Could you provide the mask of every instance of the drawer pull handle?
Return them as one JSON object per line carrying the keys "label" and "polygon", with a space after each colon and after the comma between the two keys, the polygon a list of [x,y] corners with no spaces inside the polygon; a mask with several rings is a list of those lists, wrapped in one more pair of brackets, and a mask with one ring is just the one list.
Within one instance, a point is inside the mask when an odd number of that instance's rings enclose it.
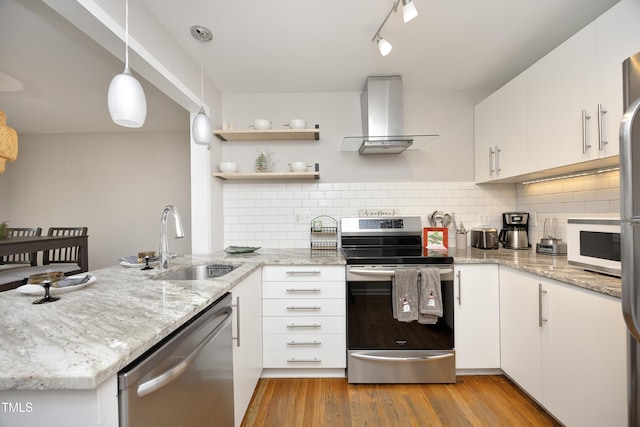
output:
{"label": "drawer pull handle", "polygon": [[287,346],[317,346],[321,345],[321,342],[317,341],[318,340],[302,342],[297,342],[293,340],[289,342],[287,342]]}
{"label": "drawer pull handle", "polygon": [[287,271],[286,274],[289,275],[320,275],[321,273],[321,271],[317,270],[304,270],[298,271],[292,270],[294,271]]}
{"label": "drawer pull handle", "polygon": [[289,288],[285,290],[289,293],[302,292],[311,292],[316,293],[321,291],[321,289],[317,288],[306,289],[296,288]]}
{"label": "drawer pull handle", "polygon": [[287,328],[320,328],[323,326],[322,325],[317,323],[309,324],[297,324],[293,323],[288,325],[287,324]]}
{"label": "drawer pull handle", "polygon": [[321,307],[319,306],[289,306],[285,308],[288,310],[321,310]]}
{"label": "drawer pull handle", "polygon": [[289,363],[320,363],[322,362],[321,359],[315,358],[315,357],[312,359],[298,359],[291,357],[293,358],[287,359],[288,364]]}

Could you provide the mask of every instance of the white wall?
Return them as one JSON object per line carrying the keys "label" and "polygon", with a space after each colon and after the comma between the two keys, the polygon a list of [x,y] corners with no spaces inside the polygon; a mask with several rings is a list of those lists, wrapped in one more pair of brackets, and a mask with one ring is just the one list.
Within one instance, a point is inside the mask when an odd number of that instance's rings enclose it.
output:
{"label": "white wall", "polygon": [[20,227],[41,226],[45,235],[49,226],[87,226],[89,235],[89,268],[94,269],[115,265],[121,256],[133,255],[142,250],[159,250],[160,219],[163,207],[168,204],[175,204],[180,211],[186,237],[178,240],[173,239],[171,225],[169,231],[171,251],[182,253],[191,253],[191,225],[189,139],[189,131],[160,133],[146,132],[131,132],[115,134],[80,134],[20,135],[20,151],[18,159],[8,165],[6,172],[0,175],[0,195],[2,202],[0,221],[9,220],[9,226]]}
{"label": "white wall", "polygon": [[[341,148],[344,136],[362,136],[362,123],[360,109],[360,92],[263,94],[223,94],[222,105],[222,120],[233,123],[236,129],[246,129],[257,118],[271,119],[274,128],[281,128],[293,118],[300,118],[308,121],[310,128],[317,123],[320,127],[320,141],[250,142],[232,142],[222,143],[222,160],[238,162],[241,171],[252,171],[257,148],[266,147],[276,152],[279,160],[275,170],[286,171],[291,161],[302,161],[320,164],[321,182],[445,181],[473,181],[473,106],[489,94],[485,91],[434,91],[404,92],[404,129],[406,133],[440,135],[432,144],[419,151],[407,151],[398,155],[374,155],[362,156],[352,152],[342,152]],[[215,169],[218,160],[212,165]]]}

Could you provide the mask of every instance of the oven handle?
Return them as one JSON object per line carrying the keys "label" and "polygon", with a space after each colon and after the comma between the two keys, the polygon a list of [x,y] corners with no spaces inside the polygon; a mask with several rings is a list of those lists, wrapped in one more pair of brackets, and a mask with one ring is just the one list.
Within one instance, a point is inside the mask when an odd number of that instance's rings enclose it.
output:
{"label": "oven handle", "polygon": [[[395,270],[382,270],[360,269],[348,269],[348,273],[359,275],[370,276],[385,276],[391,277],[395,275]],[[441,269],[439,274],[449,274],[454,271],[451,269]]]}
{"label": "oven handle", "polygon": [[403,361],[420,361],[436,359],[442,359],[447,358],[454,357],[454,353],[446,353],[434,355],[417,356],[407,357],[399,357],[381,356],[364,354],[356,353],[351,353],[349,356],[358,359],[365,360],[388,361],[392,362]]}

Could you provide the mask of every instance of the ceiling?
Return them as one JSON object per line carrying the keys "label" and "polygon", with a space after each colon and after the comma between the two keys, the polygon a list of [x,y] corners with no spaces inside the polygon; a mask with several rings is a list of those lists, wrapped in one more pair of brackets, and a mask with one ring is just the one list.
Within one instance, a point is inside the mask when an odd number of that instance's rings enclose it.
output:
{"label": "ceiling", "polygon": [[[464,0],[414,0],[420,16],[403,25],[401,11],[392,14],[381,33],[394,46],[390,55],[382,57],[371,39],[393,5],[392,0],[246,0],[242,1],[200,0],[181,0],[178,7],[175,0],[129,0],[143,2],[196,63],[200,64],[200,44],[190,34],[189,28],[197,23],[212,30],[214,39],[203,46],[205,74],[222,93],[360,91],[368,75],[401,74],[405,90],[495,90],[613,5],[618,0],[486,0],[481,2]],[[42,3],[31,0],[0,0],[0,106],[7,114],[8,124],[21,132],[110,132],[124,130],[110,122],[106,105],[106,93],[111,78],[122,71],[123,61],[109,53]],[[142,130],[188,129],[187,112],[143,79],[148,106],[147,122]],[[3,73],[22,81],[24,89],[13,92]]]}

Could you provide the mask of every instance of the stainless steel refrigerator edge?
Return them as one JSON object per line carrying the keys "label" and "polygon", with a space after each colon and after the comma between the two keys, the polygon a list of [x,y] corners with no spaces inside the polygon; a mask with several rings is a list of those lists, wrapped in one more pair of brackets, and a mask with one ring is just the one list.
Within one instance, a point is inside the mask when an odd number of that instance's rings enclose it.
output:
{"label": "stainless steel refrigerator edge", "polygon": [[628,331],[628,355],[627,359],[628,371],[628,426],[640,426],[640,276],[640,257],[635,257],[636,250],[640,251],[640,193],[634,187],[640,188],[640,166],[634,172],[633,164],[640,165],[640,125],[637,119],[640,109],[640,51],[623,62],[623,92],[625,112],[620,127],[620,183],[621,195],[620,199],[621,233],[622,302],[623,314]]}

